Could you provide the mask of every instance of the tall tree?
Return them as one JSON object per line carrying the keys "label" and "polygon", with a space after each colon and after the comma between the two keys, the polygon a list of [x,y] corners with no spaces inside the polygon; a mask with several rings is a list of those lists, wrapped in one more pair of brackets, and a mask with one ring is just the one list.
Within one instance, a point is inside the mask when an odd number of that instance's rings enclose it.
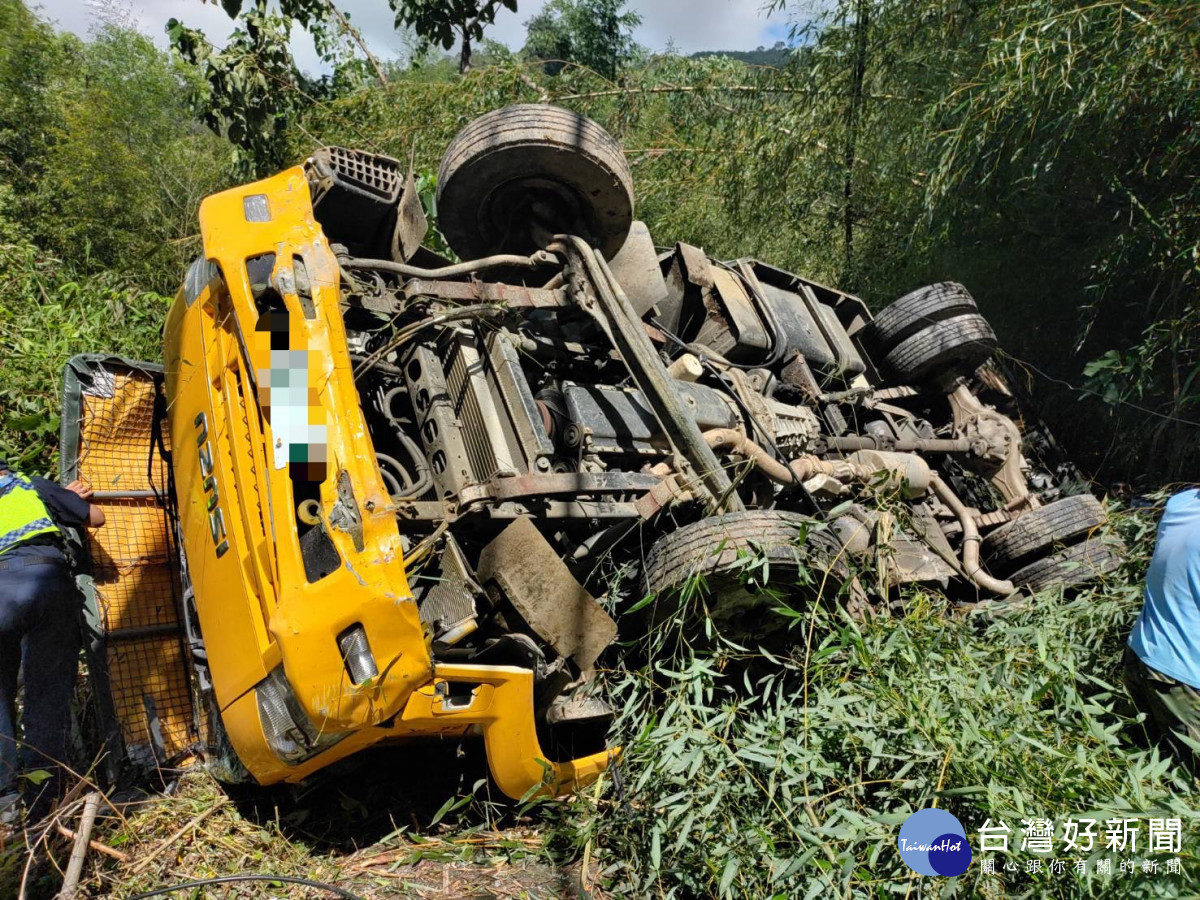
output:
{"label": "tall tree", "polygon": [[566,18],[556,7],[562,5],[551,2],[539,12],[525,22],[526,40],[521,52],[525,58],[542,62],[543,71],[549,75],[557,75],[566,63],[573,59],[574,42]]}
{"label": "tall tree", "polygon": [[846,140],[844,153],[843,224],[845,267],[849,274],[854,264],[853,249],[853,232],[855,220],[854,171],[856,160],[856,146],[866,71],[870,22],[871,0],[856,0],[853,33],[852,81],[846,116]]}
{"label": "tall tree", "polygon": [[501,7],[516,12],[518,0],[388,0],[396,15],[395,21],[397,29],[410,26],[426,44],[438,44],[448,51],[457,40],[461,40],[459,68],[460,74],[469,71],[471,65],[472,41],[482,40],[484,28],[494,22],[495,16]]}
{"label": "tall tree", "polygon": [[[289,121],[318,95],[359,83],[365,74],[363,66],[369,64],[380,84],[388,83],[383,67],[368,48],[360,32],[349,22],[349,16],[329,0],[249,0],[221,0],[222,7],[238,24],[223,50],[214,46],[203,33],[171,18],[166,29],[176,53],[199,70],[205,84],[195,99],[198,113],[205,123],[235,144],[243,174],[260,176],[281,167],[286,162],[285,136]],[[292,24],[299,24],[311,34],[319,58],[334,69],[333,77],[310,81],[296,68],[290,46]]]}
{"label": "tall tree", "polygon": [[638,56],[641,49],[633,39],[633,31],[642,21],[640,14],[627,8],[627,0],[551,0],[541,13],[533,17],[526,23],[527,37],[523,53],[527,58],[545,61],[546,74],[557,74],[564,62],[572,62],[589,68],[610,80],[614,80],[622,69]]}
{"label": "tall tree", "polygon": [[[381,63],[368,47],[359,29],[351,23],[349,13],[343,11],[331,0],[277,0],[278,13],[289,23],[293,20],[307,30],[312,37],[319,57],[327,63],[345,62],[347,54],[361,53],[381,83],[386,84],[387,78]],[[231,18],[237,19],[243,10],[246,0],[220,0],[221,6]],[[264,16],[268,8],[265,0],[252,0],[252,10]]]}
{"label": "tall tree", "polygon": [[184,60],[196,66],[204,82],[195,100],[201,118],[212,130],[225,137],[237,148],[239,164],[245,175],[262,176],[282,167],[286,161],[285,134],[289,121],[297,112],[302,91],[297,85],[300,76],[295,67],[289,47],[290,19],[267,11],[265,2],[258,0],[255,7],[239,17],[240,27],[233,32],[223,50],[213,46],[202,32],[186,27],[175,18],[168,21],[167,32],[175,49]]}

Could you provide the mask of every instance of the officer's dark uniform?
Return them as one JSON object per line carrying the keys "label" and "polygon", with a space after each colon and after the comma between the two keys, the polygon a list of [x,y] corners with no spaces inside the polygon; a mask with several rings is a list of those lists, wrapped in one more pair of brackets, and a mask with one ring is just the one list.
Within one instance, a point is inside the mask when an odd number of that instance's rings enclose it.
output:
{"label": "officer's dark uniform", "polygon": [[[21,788],[32,820],[48,811],[62,786],[57,761],[66,759],[71,701],[76,677],[80,644],[79,612],[81,600],[65,554],[59,525],[79,527],[88,521],[90,504],[76,494],[46,480],[8,472],[0,475],[0,796]],[[15,705],[20,667],[24,666],[23,742],[17,740]],[[52,778],[38,786],[28,779],[15,780],[20,772],[41,769],[51,772]]]}

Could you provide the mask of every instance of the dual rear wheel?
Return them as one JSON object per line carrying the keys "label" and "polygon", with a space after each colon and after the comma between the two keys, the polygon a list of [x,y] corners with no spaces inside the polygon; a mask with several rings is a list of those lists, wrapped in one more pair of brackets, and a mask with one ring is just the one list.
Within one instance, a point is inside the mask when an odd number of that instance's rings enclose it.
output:
{"label": "dual rear wheel", "polygon": [[1015,585],[1035,593],[1055,586],[1070,587],[1093,581],[1112,572],[1121,565],[1125,552],[1124,543],[1104,531],[1107,515],[1102,503],[1089,493],[1063,498],[1030,511],[987,535],[983,543],[983,556],[990,570],[1013,581]]}
{"label": "dual rear wheel", "polygon": [[686,596],[691,589],[707,598],[709,614],[718,628],[744,635],[763,636],[786,628],[787,621],[773,609],[793,595],[807,601],[837,596],[850,588],[851,571],[839,540],[819,522],[799,513],[753,510],[709,517],[684,526],[659,538],[652,546],[643,569],[646,591],[653,594],[674,593]]}
{"label": "dual rear wheel", "polygon": [[942,282],[918,289],[896,300],[877,315],[863,335],[885,377],[901,384],[914,384],[933,380],[943,375],[969,375],[991,356],[997,348],[996,336],[990,325],[979,312],[974,299],[962,285],[952,282]]}

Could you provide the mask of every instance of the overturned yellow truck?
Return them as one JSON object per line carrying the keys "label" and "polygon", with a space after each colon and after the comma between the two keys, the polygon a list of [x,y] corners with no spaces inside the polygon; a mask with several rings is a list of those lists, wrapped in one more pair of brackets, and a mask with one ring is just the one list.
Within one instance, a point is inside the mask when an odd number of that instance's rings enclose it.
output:
{"label": "overturned yellow truck", "polygon": [[[1104,507],[1088,493],[1075,493],[1048,434],[1025,421],[991,358],[996,338],[965,288],[949,281],[913,291],[872,316],[860,299],[753,259],[717,260],[687,243],[660,247],[634,215],[632,181],[618,143],[594,122],[553,105],[522,105],[494,111],[465,126],[447,150],[438,177],[438,225],[457,262],[424,247],[428,224],[412,176],[394,158],[324,147],[298,167],[206,199],[199,212],[204,253],[190,268],[165,324],[162,367],[95,356],[72,361],[63,437],[63,473],[90,478],[115,527],[92,534],[91,645],[114,758],[168,765],[194,753],[225,780],[297,781],[371,744],[428,737],[483,739],[494,781],[508,797],[564,793],[594,780],[619,752],[605,741],[611,713],[595,685],[620,631],[654,626],[642,598],[697,585],[716,627],[747,639],[788,641],[776,605],[830,599],[865,614],[911,583],[934,585],[963,603],[1080,583],[1113,570],[1123,549],[1103,533]],[[855,577],[859,559],[878,567],[870,580]]]}

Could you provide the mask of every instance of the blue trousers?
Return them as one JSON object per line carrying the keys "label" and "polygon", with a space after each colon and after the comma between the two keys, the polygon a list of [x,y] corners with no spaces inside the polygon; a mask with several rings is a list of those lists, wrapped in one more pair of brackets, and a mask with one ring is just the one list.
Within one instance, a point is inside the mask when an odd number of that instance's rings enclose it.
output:
{"label": "blue trousers", "polygon": [[[49,811],[62,788],[62,773],[59,763],[65,761],[69,744],[70,709],[77,673],[80,644],[80,595],[64,558],[18,556],[11,553],[0,556],[0,794],[21,788],[30,820],[36,820]],[[19,671],[24,670],[23,740],[18,740],[16,706]],[[44,770],[52,776],[38,785],[28,778],[16,784],[16,775],[35,770]]]}

